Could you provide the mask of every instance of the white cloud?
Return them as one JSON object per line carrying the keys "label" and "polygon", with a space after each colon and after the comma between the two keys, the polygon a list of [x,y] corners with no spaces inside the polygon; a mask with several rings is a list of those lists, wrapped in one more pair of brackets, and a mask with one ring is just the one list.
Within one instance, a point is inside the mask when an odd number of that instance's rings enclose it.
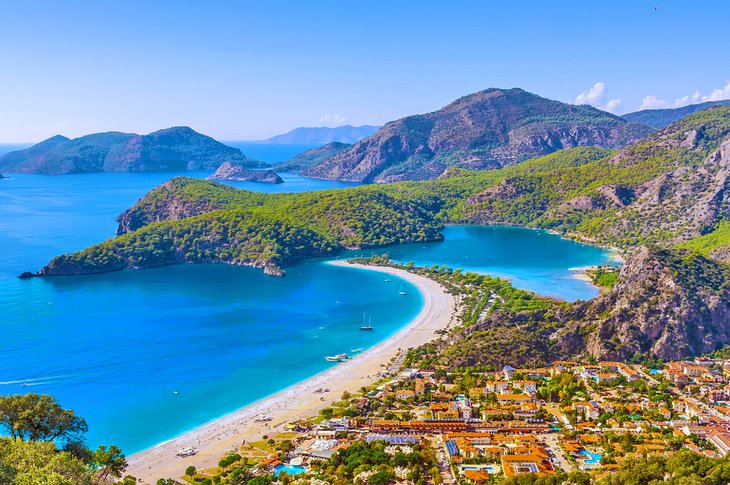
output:
{"label": "white cloud", "polygon": [[581,93],[575,98],[574,104],[587,104],[595,106],[603,101],[606,93],[606,88],[604,82],[598,82],[588,90]]}
{"label": "white cloud", "polygon": [[603,109],[611,113],[615,113],[617,109],[621,106],[621,99],[612,99],[607,102]]}
{"label": "white cloud", "polygon": [[672,108],[678,108],[693,104],[710,101],[716,101],[730,99],[730,81],[728,81],[724,87],[715,89],[709,95],[702,95],[698,90],[691,94],[676,99],[672,102],[658,98],[654,95],[645,96],[641,105],[640,110],[649,109]]}
{"label": "white cloud", "polygon": [[703,98],[704,101],[717,101],[726,99],[730,99],[730,81],[728,81],[726,85],[722,88],[717,89],[713,90],[711,94]]}
{"label": "white cloud", "polygon": [[659,99],[654,95],[649,95],[644,98],[640,107],[639,110],[652,109],[666,108],[668,106],[668,102],[665,100]]}
{"label": "white cloud", "polygon": [[605,83],[601,82],[597,82],[593,87],[586,91],[582,92],[575,98],[574,103],[580,105],[586,104],[613,113],[621,106],[621,99],[611,99],[604,104],[607,93],[607,89]]}
{"label": "white cloud", "polygon": [[328,125],[338,126],[343,125],[346,121],[346,117],[341,114],[329,114],[329,113],[322,116],[319,121]]}

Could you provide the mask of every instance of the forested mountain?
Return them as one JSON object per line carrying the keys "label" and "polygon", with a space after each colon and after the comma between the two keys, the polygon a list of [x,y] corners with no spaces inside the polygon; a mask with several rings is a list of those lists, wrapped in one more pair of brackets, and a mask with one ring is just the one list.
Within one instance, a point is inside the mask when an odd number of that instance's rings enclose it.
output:
{"label": "forested mountain", "polygon": [[629,113],[622,115],[623,118],[630,122],[644,125],[659,129],[663,128],[676,121],[690,114],[718,105],[730,105],[730,100],[722,100],[718,101],[712,101],[685,106],[680,108],[666,109],[650,109]]}
{"label": "forested mountain", "polygon": [[214,170],[225,161],[235,162],[247,167],[261,167],[267,165],[248,158],[238,149],[227,146],[188,127],[174,127],[143,135],[114,132],[99,133],[71,139],[58,135],[24,150],[12,152],[0,157],[0,169],[9,172],[51,174],[102,172],[153,172],[199,170]]}
{"label": "forested mountain", "polygon": [[[479,171],[452,170],[438,180],[357,187],[350,189],[298,194],[269,194],[253,193],[206,181],[177,178],[155,189],[119,217],[121,234],[146,227],[147,236],[155,240],[156,222],[164,222],[177,231],[181,222],[192,225],[192,218],[205,216],[211,224],[218,218],[249,220],[250,214],[263,215],[272,222],[289,221],[298,229],[316,229],[317,234],[337,247],[364,247],[399,241],[435,239],[441,223],[502,223],[551,229],[580,238],[627,248],[644,243],[672,246],[712,231],[728,214],[727,167],[729,163],[730,107],[718,107],[693,114],[643,141],[618,152],[596,148],[579,148],[563,151],[499,170]],[[262,241],[252,225],[240,238],[221,238],[230,247],[253,238]],[[215,252],[221,248],[209,240],[205,260],[227,261]],[[285,266],[290,260],[275,250],[266,261]],[[172,241],[163,241],[157,250],[181,252]],[[185,252],[175,257],[195,261],[199,255]],[[131,257],[125,267],[144,266]],[[399,237],[395,236],[389,222],[399,225]],[[104,271],[97,263],[84,271]],[[53,272],[64,272],[63,265],[55,263]],[[317,226],[318,216],[327,220],[324,226]],[[135,250],[141,257],[146,249],[141,246]],[[379,222],[375,213],[382,210],[383,220]],[[84,254],[94,255],[94,246]],[[192,244],[194,237],[184,240]],[[64,261],[74,261],[74,255]]]}
{"label": "forested mountain", "polygon": [[352,146],[351,144],[336,142],[332,142],[323,146],[304,151],[285,162],[276,165],[276,169],[281,171],[296,172],[302,171],[348,148]]}
{"label": "forested mountain", "polygon": [[[523,353],[534,358],[585,352],[605,358],[624,358],[635,353],[669,357],[712,350],[717,344],[730,343],[729,277],[726,265],[687,250],[691,248],[721,260],[730,252],[728,224],[730,157],[730,107],[721,106],[698,112],[621,151],[587,147],[565,150],[498,170],[476,171],[452,169],[436,180],[364,186],[349,189],[297,194],[258,194],[203,180],[176,178],[153,190],[118,218],[120,236],[80,252],[57,257],[41,270],[42,275],[81,274],[186,262],[224,262],[262,267],[272,274],[300,258],[333,254],[344,248],[369,247],[412,241],[437,240],[443,223],[500,223],[552,229],[570,237],[623,247],[628,256],[614,287],[602,296],[587,303],[568,304],[552,302],[532,308],[506,309],[485,324],[492,337],[475,341],[465,334],[453,345],[451,358],[472,362],[470,355],[492,356],[505,355],[500,346],[513,346],[510,356],[519,361],[515,343],[533,339],[536,346]],[[480,335],[478,326],[470,334]]]}
{"label": "forested mountain", "polygon": [[587,105],[573,105],[543,98],[520,89],[488,89],[459,99],[435,112],[403,118],[386,124],[382,129],[351,147],[306,170],[305,175],[320,178],[372,182],[431,179],[440,176],[446,168],[452,166],[470,169],[492,169],[502,167],[567,148],[582,146],[621,148],[651,133],[651,128],[635,124]]}

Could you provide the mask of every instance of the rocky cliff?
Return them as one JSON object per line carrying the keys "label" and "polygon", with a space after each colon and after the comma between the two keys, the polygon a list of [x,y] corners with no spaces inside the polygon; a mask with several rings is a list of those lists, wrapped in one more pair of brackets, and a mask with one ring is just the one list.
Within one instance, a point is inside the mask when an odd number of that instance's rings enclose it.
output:
{"label": "rocky cliff", "polygon": [[207,178],[212,180],[247,181],[262,183],[277,184],[284,183],[284,180],[272,170],[252,170],[245,167],[239,163],[235,163],[227,161],[218,167],[214,173]]}
{"label": "rocky cliff", "polygon": [[534,310],[523,310],[518,307],[498,308],[476,324],[462,328],[440,344],[441,351],[450,364],[460,366],[520,364],[532,364],[576,356],[592,356],[601,360],[626,360],[636,356],[669,359],[675,359],[710,352],[730,343],[730,268],[707,258],[686,252],[641,246],[629,255],[613,288],[590,301],[571,303],[545,301]]}
{"label": "rocky cliff", "polygon": [[229,147],[209,137],[196,132],[188,127],[173,127],[145,135],[114,132],[92,134],[74,139],[56,136],[27,149],[9,153],[0,158],[0,168],[7,172],[53,174],[82,173],[111,171],[124,172],[153,172],[199,170],[214,170],[225,161],[232,161],[250,168],[262,167],[267,165],[248,158],[235,148]]}
{"label": "rocky cliff", "polygon": [[594,300],[576,305],[566,316],[572,321],[560,335],[558,348],[566,352],[584,348],[586,353],[603,360],[627,359],[636,354],[671,359],[711,352],[730,342],[730,268],[707,258],[689,253],[641,247],[630,254],[613,289]]}
{"label": "rocky cliff", "polygon": [[577,106],[543,98],[519,89],[489,89],[459,99],[439,110],[428,114],[411,116],[386,124],[382,129],[347,149],[306,170],[304,175],[321,178],[373,182],[386,182],[435,178],[448,166],[476,169],[498,168],[566,148],[580,146],[623,147],[649,134],[652,130],[588,106]]}
{"label": "rocky cliff", "polygon": [[304,151],[287,161],[276,165],[275,168],[280,171],[295,172],[299,172],[307,169],[312,166],[317,164],[352,146],[351,144],[336,142],[332,142],[323,146]]}

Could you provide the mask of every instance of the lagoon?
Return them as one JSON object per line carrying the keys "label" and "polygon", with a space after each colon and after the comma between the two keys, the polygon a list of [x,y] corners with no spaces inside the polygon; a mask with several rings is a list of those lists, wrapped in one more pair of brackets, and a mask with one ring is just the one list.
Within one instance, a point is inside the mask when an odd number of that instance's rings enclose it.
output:
{"label": "lagoon", "polygon": [[[417,314],[423,301],[414,287],[395,278],[389,284],[377,273],[346,270],[313,259],[288,268],[286,278],[269,277],[252,268],[217,265],[186,265],[101,275],[20,280],[15,276],[24,270],[36,270],[56,254],[77,250],[114,235],[114,217],[150,189],[176,174],[109,173],[59,176],[15,175],[0,181],[0,347],[0,394],[34,392],[54,394],[64,406],[73,408],[90,423],[89,444],[116,443],[132,454],[275,392],[332,366],[323,357],[359,347],[369,348],[398,331]],[[590,285],[571,277],[570,268],[609,261],[607,251],[567,241],[550,234],[515,228],[447,227],[444,242],[383,248],[395,259],[426,264],[444,264],[511,277],[516,285],[569,299],[591,297],[595,291]],[[232,184],[252,190],[273,191],[317,190],[355,185],[307,179],[283,173],[286,183],[278,186],[239,182]],[[364,311],[377,330],[359,332]],[[401,283],[408,295],[397,295]],[[199,178],[208,174],[185,173]]]}

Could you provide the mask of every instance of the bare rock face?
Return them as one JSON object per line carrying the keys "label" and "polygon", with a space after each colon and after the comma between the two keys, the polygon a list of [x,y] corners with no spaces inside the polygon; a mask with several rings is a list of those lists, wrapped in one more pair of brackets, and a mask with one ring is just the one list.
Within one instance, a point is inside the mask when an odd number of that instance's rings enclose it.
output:
{"label": "bare rock face", "polygon": [[586,352],[599,359],[627,359],[636,354],[649,355],[666,359],[676,359],[712,351],[730,342],[730,268],[709,259],[684,253],[641,247],[632,253],[625,263],[615,287],[609,292],[593,300],[576,305],[569,316],[574,322],[558,338],[563,351],[575,353],[584,347]]}
{"label": "bare rock face", "polygon": [[438,177],[443,171],[436,168],[452,166],[473,169],[492,169],[512,164],[567,148],[581,146],[597,146],[611,148],[621,148],[644,137],[654,131],[646,126],[629,123],[622,119],[588,106],[575,106],[543,98],[519,89],[488,89],[459,99],[435,112],[407,117],[389,123],[369,137],[305,170],[304,175],[321,178],[371,182],[388,182]]}
{"label": "bare rock face", "polygon": [[219,166],[213,175],[209,176],[208,179],[215,180],[242,181],[247,181],[261,183],[279,184],[285,182],[282,178],[272,170],[252,170],[247,168],[241,164],[227,161]]}

